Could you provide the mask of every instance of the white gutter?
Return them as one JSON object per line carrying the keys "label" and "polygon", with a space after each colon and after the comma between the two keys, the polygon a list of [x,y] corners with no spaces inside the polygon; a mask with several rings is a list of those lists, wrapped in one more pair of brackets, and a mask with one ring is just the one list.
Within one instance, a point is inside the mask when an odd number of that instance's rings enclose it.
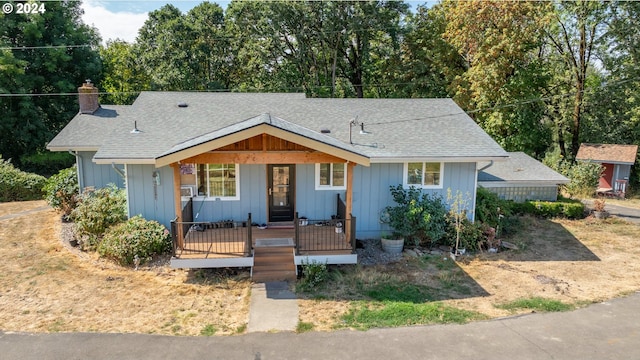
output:
{"label": "white gutter", "polygon": [[495,161],[505,161],[510,157],[504,156],[470,157],[465,157],[370,157],[370,163],[394,163],[417,162],[434,162],[457,163],[477,162],[488,161],[492,162]]}

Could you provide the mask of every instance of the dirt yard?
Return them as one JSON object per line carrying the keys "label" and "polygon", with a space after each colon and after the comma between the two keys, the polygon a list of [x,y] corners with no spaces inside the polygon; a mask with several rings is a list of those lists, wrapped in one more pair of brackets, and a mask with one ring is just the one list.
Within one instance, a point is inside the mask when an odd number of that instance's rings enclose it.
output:
{"label": "dirt yard", "polygon": [[[60,216],[52,210],[43,209],[44,202],[0,203],[0,301],[0,331],[54,332],[88,331],[93,332],[127,332],[178,335],[226,335],[244,332],[247,324],[250,284],[247,272],[226,272],[173,270],[161,261],[136,271],[118,266],[73,249],[60,239],[61,225]],[[545,297],[580,306],[640,290],[640,227],[613,219],[604,222],[588,219],[577,221],[527,219],[526,230],[510,241],[518,244],[521,250],[467,257],[456,263],[459,270],[450,281],[468,284],[471,291],[463,296],[445,297],[442,301],[452,306],[480,312],[492,318],[514,314],[495,306],[520,298]],[[314,324],[313,330],[330,330],[349,306],[348,300],[301,300],[300,321]],[[392,271],[417,271],[409,266],[411,258],[391,266]],[[8,220],[6,215],[27,210],[34,211]],[[415,272],[414,277],[425,276]]]}

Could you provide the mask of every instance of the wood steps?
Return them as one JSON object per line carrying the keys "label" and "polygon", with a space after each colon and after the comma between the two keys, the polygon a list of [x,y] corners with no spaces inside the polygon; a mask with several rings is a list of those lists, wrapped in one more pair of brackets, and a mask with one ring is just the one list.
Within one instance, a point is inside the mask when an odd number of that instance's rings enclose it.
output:
{"label": "wood steps", "polygon": [[296,268],[294,256],[294,247],[290,246],[269,246],[265,247],[254,247],[254,264],[252,270],[252,281],[257,282],[282,281],[292,280],[296,280]]}

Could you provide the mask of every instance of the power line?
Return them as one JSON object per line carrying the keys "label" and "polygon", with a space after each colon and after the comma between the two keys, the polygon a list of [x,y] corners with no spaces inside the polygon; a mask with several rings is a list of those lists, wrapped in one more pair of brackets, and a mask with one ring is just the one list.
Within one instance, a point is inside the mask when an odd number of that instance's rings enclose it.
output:
{"label": "power line", "polygon": [[4,47],[0,47],[0,50],[21,50],[42,49],[46,49],[67,48],[76,48],[91,47],[94,45],[85,44],[83,45],[55,45],[33,46],[26,46]]}
{"label": "power line", "polygon": [[[472,114],[481,112],[494,110],[528,104],[536,102],[544,102],[550,100],[567,97],[575,96],[575,93],[567,93],[543,97],[526,99],[510,103],[472,110],[453,113],[398,120],[372,123],[367,123],[368,126],[391,124],[414,121],[418,121],[449,117],[464,114]],[[49,96],[77,96],[79,93],[40,93],[36,94],[0,94],[0,97]],[[620,85],[631,81],[640,80],[640,76],[603,84],[600,88]],[[208,90],[204,91],[194,90],[180,91],[183,92],[205,93],[226,92],[233,92],[229,89],[219,89],[215,90]],[[141,91],[124,91],[122,92],[100,92],[96,94],[103,95],[130,94],[141,93]],[[364,85],[370,87],[395,86],[410,83],[392,83],[390,84]],[[583,93],[595,91],[597,89],[583,89]],[[298,86],[297,88],[286,88],[289,90],[305,90]],[[325,88],[332,86],[317,86]]]}

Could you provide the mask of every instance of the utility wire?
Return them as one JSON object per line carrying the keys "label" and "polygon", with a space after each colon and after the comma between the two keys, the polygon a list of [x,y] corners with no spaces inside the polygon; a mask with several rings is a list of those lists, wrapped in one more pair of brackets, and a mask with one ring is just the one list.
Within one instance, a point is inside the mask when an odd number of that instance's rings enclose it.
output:
{"label": "utility wire", "polygon": [[85,44],[83,45],[57,45],[35,46],[26,46],[4,47],[0,47],[0,50],[20,50],[41,49],[47,49],[68,48],[76,48],[93,47],[93,45]]}
{"label": "utility wire", "polygon": [[[367,126],[383,125],[415,121],[443,118],[465,114],[470,114],[512,107],[537,102],[543,102],[554,99],[575,96],[575,93],[569,93],[565,94],[561,94],[544,97],[526,99],[515,102],[483,108],[466,111],[415,118],[381,122],[367,123]],[[41,93],[37,94],[0,94],[0,97],[49,96],[77,96],[79,93]],[[603,84],[600,88],[620,85],[631,81],[640,80],[640,76]],[[98,95],[133,94],[139,93],[142,91],[129,91],[125,92],[99,92]],[[233,92],[229,89],[220,89],[218,90],[210,90],[206,91],[190,90],[181,92],[205,93],[210,92]],[[380,87],[385,86],[397,86],[398,82],[393,84],[379,84]],[[598,89],[583,89],[583,93],[596,91]],[[289,88],[299,90],[302,88]]]}

